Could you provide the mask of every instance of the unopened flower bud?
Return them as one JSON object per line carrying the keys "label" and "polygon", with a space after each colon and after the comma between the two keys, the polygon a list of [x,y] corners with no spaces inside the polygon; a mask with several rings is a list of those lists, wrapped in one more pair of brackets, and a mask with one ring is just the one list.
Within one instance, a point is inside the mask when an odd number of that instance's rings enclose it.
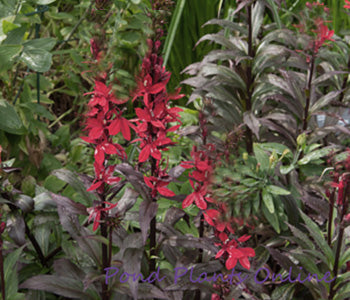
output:
{"label": "unopened flower bud", "polygon": [[248,160],[248,154],[249,153],[245,152],[243,154],[243,159],[244,161]]}
{"label": "unopened flower bud", "polygon": [[303,146],[305,144],[306,140],[306,135],[307,134],[304,133],[300,134],[297,138],[297,145],[299,146]]}

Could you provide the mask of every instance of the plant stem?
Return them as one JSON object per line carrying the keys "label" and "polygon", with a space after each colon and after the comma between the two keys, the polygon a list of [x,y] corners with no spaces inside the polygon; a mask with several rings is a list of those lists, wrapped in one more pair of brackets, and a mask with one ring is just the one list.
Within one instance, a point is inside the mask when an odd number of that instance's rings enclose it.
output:
{"label": "plant stem", "polygon": [[329,214],[328,229],[328,233],[327,238],[328,243],[329,247],[331,244],[331,232],[332,228],[334,204],[335,194],[335,190],[333,190],[330,197],[329,202],[330,200],[329,207]]}
{"label": "plant stem", "polygon": [[[252,102],[252,87],[254,79],[252,75],[252,69],[251,60],[246,63],[248,64],[247,69],[247,87],[246,85],[247,91],[247,96],[245,108],[247,112],[251,111],[252,105],[251,100]],[[251,4],[247,6],[248,22],[248,56],[253,59],[254,55],[252,32],[253,28],[252,27],[252,9]],[[247,140],[246,149],[248,153],[252,153],[253,149],[252,135],[252,131],[248,128],[246,129],[247,137],[246,135]]]}
{"label": "plant stem", "polygon": [[3,244],[2,238],[0,241],[1,245],[0,250],[0,270],[1,282],[1,286],[2,300],[5,300],[6,298],[5,291],[5,287],[4,270],[3,259],[2,246],[2,242]]}
{"label": "plant stem", "polygon": [[[102,249],[102,274],[105,274],[105,269],[109,267],[108,249],[106,244],[102,243],[101,245]],[[106,222],[106,216],[103,212],[101,215],[101,235],[106,238],[107,238],[108,234],[108,226]],[[109,299],[109,295],[108,286],[103,279],[102,284],[102,300],[107,300]],[[102,203],[102,206],[105,207],[105,203]],[[105,196],[102,196],[104,201]]]}
{"label": "plant stem", "polygon": [[46,261],[41,249],[33,234],[31,233],[29,228],[27,224],[24,219],[25,228],[25,232],[27,236],[31,242],[37,254],[41,264],[43,265],[41,266],[47,266],[47,261]]}
{"label": "plant stem", "polygon": [[[200,219],[199,233],[199,237],[202,238],[204,235],[204,217],[202,212]],[[197,262],[200,263],[202,262],[203,258],[203,249],[199,249],[199,253]],[[201,298],[201,293],[200,289],[197,289],[195,295],[195,300],[200,300]]]}
{"label": "plant stem", "polygon": [[[339,98],[339,102],[342,102],[345,95],[345,89],[347,84],[348,76],[347,74],[346,74],[343,81],[341,89],[342,90],[340,95]],[[349,56],[347,67],[347,71],[349,71],[350,69],[350,58]]]}
{"label": "plant stem", "polygon": [[[150,227],[150,253],[149,268],[149,272],[151,273],[155,271],[156,267],[156,262],[154,256],[155,258],[156,252],[156,216],[151,220]],[[151,163],[151,170],[152,176],[156,176],[156,161],[152,156]],[[156,199],[152,198],[152,201],[156,201]]]}
{"label": "plant stem", "polygon": [[311,97],[311,87],[312,79],[314,71],[315,54],[313,54],[311,60],[311,65],[310,74],[308,82],[308,86],[307,88],[308,90],[308,94],[306,99],[306,103],[304,111],[303,129],[304,131],[306,130],[308,125],[308,120],[307,122],[309,110]]}
{"label": "plant stem", "polygon": [[[342,204],[342,209],[340,213],[340,218],[339,225],[340,223],[339,235],[337,239],[338,240],[333,271],[334,278],[338,277],[338,268],[340,256],[340,252],[342,245],[345,227],[343,220],[347,211],[348,203],[347,204],[348,199],[347,195],[349,195],[350,191],[350,183],[349,178],[347,178],[346,183],[346,187],[343,195]],[[330,286],[330,290],[328,300],[332,300],[336,292],[336,289],[334,289],[337,280],[335,280],[331,282]]]}

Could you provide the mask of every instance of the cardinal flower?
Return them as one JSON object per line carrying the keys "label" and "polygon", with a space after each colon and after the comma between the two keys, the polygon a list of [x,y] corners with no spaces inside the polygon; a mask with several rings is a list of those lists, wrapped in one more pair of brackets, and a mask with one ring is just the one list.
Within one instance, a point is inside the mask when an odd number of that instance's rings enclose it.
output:
{"label": "cardinal flower", "polygon": [[100,165],[95,161],[94,165],[95,169],[95,179],[90,187],[87,191],[91,191],[100,188],[105,183],[112,185],[111,184],[119,182],[122,178],[112,176],[114,172],[114,166],[108,166],[106,169],[105,167]]}
{"label": "cardinal flower", "polygon": [[87,208],[87,210],[89,214],[88,222],[91,222],[89,221],[94,220],[93,227],[93,231],[95,231],[97,230],[100,223],[101,215],[104,212],[106,212],[116,207],[117,203],[114,204],[109,202],[102,202],[106,205],[109,205],[109,207],[104,207],[101,205],[97,205],[93,207],[89,208]]}
{"label": "cardinal flower", "polygon": [[[234,239],[230,241],[228,240],[224,242],[221,246],[222,249],[217,253],[215,259],[219,258],[225,254],[227,257],[225,264],[225,265],[228,270],[233,269],[236,265],[238,260],[242,266],[243,267],[249,270],[250,268],[250,263],[248,257],[254,257],[255,253],[254,249],[250,248],[237,248],[239,244],[237,243],[241,243],[246,241],[251,237],[245,235],[240,238],[239,237],[238,242],[235,240]],[[219,245],[221,244],[217,244],[215,245]]]}

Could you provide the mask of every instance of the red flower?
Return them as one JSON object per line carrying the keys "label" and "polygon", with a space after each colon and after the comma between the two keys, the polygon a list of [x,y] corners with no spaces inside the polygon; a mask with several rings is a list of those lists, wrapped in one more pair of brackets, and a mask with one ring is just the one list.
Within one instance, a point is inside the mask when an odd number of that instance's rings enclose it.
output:
{"label": "red flower", "polygon": [[[243,267],[249,270],[250,268],[250,263],[248,257],[254,257],[255,253],[254,249],[250,248],[237,248],[238,244],[236,240],[234,240],[228,241],[228,240],[222,244],[222,249],[217,253],[215,259],[219,258],[225,254],[225,252],[228,257],[226,260],[225,267],[229,270],[235,267],[237,263],[238,260],[242,266]],[[251,237],[245,235],[238,239],[238,242],[244,242],[250,238]],[[219,245],[221,244],[217,244],[215,245]]]}
{"label": "red flower", "polygon": [[341,178],[339,183],[332,182],[331,185],[333,187],[334,187],[338,188],[338,192],[337,203],[339,205],[343,205],[344,191],[346,184],[345,180],[342,178]]}
{"label": "red flower", "polygon": [[314,46],[314,52],[317,53],[318,53],[319,48],[328,40],[329,41],[334,41],[334,39],[332,39],[333,33],[334,35],[334,30],[329,30],[329,28],[325,25],[323,24],[323,20],[320,20],[317,25],[318,25],[318,29],[314,31],[318,34],[317,35]]}
{"label": "red flower", "polygon": [[203,185],[203,186],[197,183],[195,183],[191,180],[189,180],[192,187],[195,191],[186,197],[182,204],[183,209],[189,206],[190,206],[194,201],[198,208],[205,210],[207,207],[207,203],[204,201],[207,200],[208,202],[208,198],[204,198],[207,193],[207,185]]}
{"label": "red flower", "polygon": [[110,135],[115,135],[119,133],[120,132],[122,132],[123,137],[127,140],[130,140],[131,135],[130,132],[130,124],[128,120],[121,116],[121,112],[118,114],[116,114],[116,118],[115,119],[111,121],[111,123],[108,128]]}
{"label": "red flower", "polygon": [[346,5],[343,6],[344,8],[349,9],[350,7],[350,1],[346,0],[345,0],[346,4]]}
{"label": "red flower", "polygon": [[94,220],[93,227],[93,231],[95,231],[97,230],[100,223],[101,215],[102,213],[110,210],[117,206],[117,203],[113,204],[114,203],[104,202],[102,202],[110,206],[108,207],[104,207],[101,205],[96,205],[95,207],[91,208],[87,208],[87,210],[89,214],[88,222],[89,222],[93,219]]}
{"label": "red flower", "polygon": [[175,196],[175,193],[168,189],[169,188],[165,188],[169,183],[169,181],[165,181],[159,178],[157,178],[153,176],[148,177],[144,176],[144,180],[148,187],[152,188],[152,197],[156,197],[158,191],[162,196],[169,197]]}
{"label": "red flower", "polygon": [[94,163],[95,171],[95,179],[90,187],[87,191],[91,191],[99,188],[105,183],[106,183],[110,185],[118,182],[122,179],[119,177],[113,177],[112,175],[114,172],[114,166],[108,166],[107,168],[103,168],[105,167],[100,165],[96,162]]}
{"label": "red flower", "polygon": [[233,233],[235,232],[231,226],[231,220],[224,220],[223,212],[218,211],[220,210],[212,209],[208,209],[210,210],[206,210],[203,214],[205,219],[208,223],[210,225],[214,227],[217,231],[222,232],[226,229],[230,232]]}
{"label": "red flower", "polygon": [[147,74],[143,80],[138,82],[138,90],[132,101],[133,101],[138,97],[144,96],[143,97],[144,103],[149,109],[150,105],[150,102],[149,95],[156,94],[160,93],[166,89],[166,85],[168,82],[170,78],[170,76],[165,80],[158,83],[154,84],[153,83],[154,80],[152,79],[151,75]]}

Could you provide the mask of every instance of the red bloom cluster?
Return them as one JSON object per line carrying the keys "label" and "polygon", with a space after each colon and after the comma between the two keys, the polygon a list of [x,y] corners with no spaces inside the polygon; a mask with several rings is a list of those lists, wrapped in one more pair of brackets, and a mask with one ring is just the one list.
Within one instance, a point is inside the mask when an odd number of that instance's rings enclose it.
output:
{"label": "red bloom cluster", "polygon": [[182,162],[181,167],[189,169],[195,168],[189,175],[191,179],[189,180],[194,192],[187,196],[183,202],[182,207],[185,208],[189,206],[194,202],[200,209],[204,210],[208,207],[206,201],[213,202],[213,201],[208,195],[208,189],[214,169],[214,161],[210,158],[209,153],[214,151],[215,147],[213,144],[207,144],[205,150],[197,150],[197,146],[194,146],[191,152],[191,156],[194,161],[188,161]]}
{"label": "red bloom cluster", "polygon": [[[235,239],[229,240],[229,234],[235,232],[231,225],[236,221],[234,217],[227,217],[228,213],[228,209],[226,203],[219,203],[210,197],[210,184],[212,184],[211,178],[214,172],[215,166],[213,156],[215,148],[213,144],[206,144],[204,150],[197,150],[196,145],[191,152],[192,161],[186,161],[181,164],[182,167],[190,169],[195,169],[189,174],[191,186],[194,190],[194,192],[187,196],[183,202],[182,207],[186,208],[194,202],[200,209],[204,210],[203,214],[204,218],[208,224],[214,227],[215,235],[222,242],[215,245],[222,246],[215,258],[225,257],[226,261],[225,265],[228,270],[234,268],[238,260],[245,269],[250,269],[250,264],[248,257],[255,257],[255,251],[251,248],[243,248],[239,247],[240,243],[247,241],[250,237],[245,235],[236,240]],[[216,207],[208,210],[206,201],[212,203]]]}
{"label": "red bloom cluster", "polygon": [[168,94],[166,90],[166,86],[170,78],[170,73],[165,70],[162,57],[157,55],[160,45],[159,41],[154,42],[148,39],[149,50],[143,61],[141,75],[138,81],[138,86],[134,96],[133,101],[140,99],[142,104],[142,108],[135,108],[137,118],[131,121],[136,123],[134,130],[139,137],[132,142],[141,141],[140,146],[141,150],[138,158],[140,163],[146,162],[150,157],[156,161],[156,167],[151,177],[144,177],[145,183],[152,188],[152,194],[154,198],[158,192],[164,196],[174,196],[174,193],[164,187],[169,183],[165,167],[162,171],[160,167],[161,155],[161,151],[168,150],[167,146],[175,144],[171,139],[167,137],[167,133],[177,130],[180,126],[179,124],[169,127],[170,122],[181,123],[179,113],[183,109],[169,106],[169,101],[182,98],[184,95],[179,94],[179,90],[173,95]]}
{"label": "red bloom cluster", "polygon": [[349,9],[350,7],[350,1],[346,0],[345,0],[346,4],[346,5],[343,6],[344,8]]}
{"label": "red bloom cluster", "polygon": [[314,42],[314,53],[318,53],[319,48],[328,40],[329,41],[334,41],[334,39],[332,39],[333,33],[334,35],[334,30],[329,30],[329,28],[325,25],[323,20],[322,19],[318,19],[316,23],[317,24],[317,28],[314,32],[318,35],[317,36]]}
{"label": "red bloom cluster", "polygon": [[[87,136],[80,137],[85,141],[94,145],[94,160],[95,178],[92,184],[87,191],[97,190],[98,194],[103,194],[105,190],[105,184],[113,185],[121,180],[121,178],[113,176],[114,172],[114,165],[107,165],[107,159],[109,155],[117,155],[122,161],[127,158],[124,148],[120,145],[113,142],[112,136],[121,133],[125,140],[130,140],[131,136],[130,129],[131,125],[128,120],[122,116],[123,110],[120,106],[128,100],[120,100],[112,92],[110,87],[106,85],[106,73],[98,74],[95,83],[94,91],[86,94],[93,95],[88,104],[89,109],[85,117],[87,117],[84,130],[87,132]],[[95,231],[98,227],[101,212],[108,210],[100,205],[87,209],[91,212],[89,220],[95,218],[93,229]],[[91,39],[91,53],[98,64],[101,58],[101,53],[95,41]]]}
{"label": "red bloom cluster", "polygon": [[132,121],[136,122],[135,132],[140,137],[132,142],[141,141],[140,148],[142,149],[139,155],[139,162],[145,162],[150,156],[157,160],[161,159],[161,151],[168,150],[166,146],[176,144],[166,137],[168,132],[174,131],[181,126],[177,125],[167,128],[167,125],[172,122],[176,122],[181,123],[178,113],[183,110],[176,107],[170,108],[168,104],[170,100],[180,99],[184,96],[178,94],[179,89],[175,95],[169,95],[166,90],[166,86],[170,78],[170,73],[166,71],[163,65],[163,59],[157,55],[160,45],[159,41],[154,42],[148,39],[150,49],[143,61],[141,76],[138,81],[138,87],[133,99],[142,98],[143,108],[136,108],[135,111],[138,118]]}
{"label": "red bloom cluster", "polygon": [[226,240],[221,239],[222,243],[215,245],[221,246],[221,250],[217,253],[215,258],[218,258],[224,255],[226,256],[226,261],[225,265],[228,270],[234,268],[238,260],[243,267],[249,270],[250,268],[250,263],[248,257],[254,257],[255,253],[254,249],[250,248],[238,248],[239,244],[244,242],[248,240],[251,236],[244,235],[236,240],[230,240],[226,239]]}

